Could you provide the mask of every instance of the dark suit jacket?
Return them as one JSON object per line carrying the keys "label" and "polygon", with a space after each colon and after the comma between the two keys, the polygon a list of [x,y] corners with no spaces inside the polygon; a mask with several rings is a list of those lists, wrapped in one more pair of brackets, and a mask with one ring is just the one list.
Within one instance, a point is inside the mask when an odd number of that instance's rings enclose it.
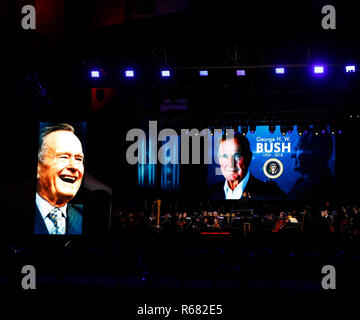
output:
{"label": "dark suit jacket", "polygon": [[[83,205],[69,204],[67,206],[66,229],[66,234],[69,235],[82,234],[82,217]],[[36,207],[34,234],[49,234],[45,223],[38,208]]]}
{"label": "dark suit jacket", "polygon": [[[247,192],[248,198],[249,196],[253,199],[285,199],[285,193],[279,188],[275,182],[266,183],[259,180],[250,174],[249,180],[243,192]],[[209,188],[208,197],[214,199],[225,199],[224,185],[225,181],[223,181],[215,184]],[[244,196],[241,200],[245,200]]]}

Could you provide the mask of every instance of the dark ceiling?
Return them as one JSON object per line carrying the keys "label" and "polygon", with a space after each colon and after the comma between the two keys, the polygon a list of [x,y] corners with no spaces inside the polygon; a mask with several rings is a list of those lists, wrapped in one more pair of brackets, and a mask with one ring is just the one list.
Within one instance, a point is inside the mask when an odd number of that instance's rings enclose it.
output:
{"label": "dark ceiling", "polygon": [[[348,79],[339,71],[345,63],[358,63],[360,50],[357,32],[358,6],[355,1],[330,1],[336,9],[336,30],[325,30],[321,28],[322,7],[329,3],[320,0],[276,1],[171,0],[125,0],[121,1],[111,0],[96,1],[42,0],[23,1],[4,0],[1,5],[1,35],[3,39],[6,64],[5,69],[13,73],[8,78],[24,79],[28,73],[35,72],[42,76],[48,86],[56,89],[50,90],[53,100],[62,105],[67,94],[82,100],[82,92],[94,84],[86,82],[86,70],[94,65],[104,67],[108,76],[107,81],[97,85],[112,87],[121,86],[115,72],[124,66],[135,66],[144,75],[143,82],[136,82],[139,90],[132,93],[135,97],[145,95],[143,86],[150,85],[154,102],[170,96],[192,98],[193,104],[207,105],[207,111],[272,113],[276,111],[289,113],[332,110],[326,115],[358,111],[358,76]],[[308,79],[303,68],[320,61],[338,68],[329,74],[329,79],[320,84]],[[37,11],[37,30],[21,30],[21,7],[26,4],[33,4]],[[183,75],[165,86],[148,75],[165,65]],[[276,81],[269,75],[268,67],[280,64],[294,67],[286,82]],[[214,68],[220,76],[203,83],[193,80],[194,71],[202,67]],[[237,67],[251,68],[253,75],[242,82],[226,77],[226,71]],[[216,108],[221,101],[227,101],[227,107]],[[203,111],[199,105],[198,112]]]}

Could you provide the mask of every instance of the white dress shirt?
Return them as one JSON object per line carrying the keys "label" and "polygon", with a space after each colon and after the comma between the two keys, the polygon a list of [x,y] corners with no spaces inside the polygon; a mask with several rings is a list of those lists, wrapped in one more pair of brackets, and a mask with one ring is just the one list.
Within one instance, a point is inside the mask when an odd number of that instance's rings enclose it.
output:
{"label": "white dress shirt", "polygon": [[244,191],[248,182],[250,175],[249,170],[246,175],[237,186],[233,191],[229,186],[227,180],[225,180],[224,189],[225,195],[225,199],[241,199]]}
{"label": "white dress shirt", "polygon": [[[37,193],[36,194],[36,204],[45,223],[48,230],[49,234],[55,234],[55,228],[54,224],[48,216],[50,212],[54,207],[50,204]],[[66,231],[65,229],[66,227],[66,216],[67,204],[63,205],[65,206],[59,207],[58,208],[62,213],[62,222],[65,226],[64,231],[64,235]]]}

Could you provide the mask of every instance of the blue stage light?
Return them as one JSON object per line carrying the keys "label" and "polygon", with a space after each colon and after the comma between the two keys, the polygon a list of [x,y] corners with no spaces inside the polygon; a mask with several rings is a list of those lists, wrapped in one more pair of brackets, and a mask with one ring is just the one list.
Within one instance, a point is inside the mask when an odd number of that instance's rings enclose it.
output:
{"label": "blue stage light", "polygon": [[208,71],[206,70],[200,70],[199,73],[200,76],[208,76]]}
{"label": "blue stage light", "polygon": [[125,70],[125,77],[134,77],[134,71],[132,70]]}
{"label": "blue stage light", "polygon": [[351,72],[355,72],[356,70],[356,69],[355,65],[347,65],[345,68],[345,69],[347,73]]}
{"label": "blue stage light", "polygon": [[323,74],[324,72],[324,67],[322,66],[314,66],[314,69],[313,70],[315,74]]}
{"label": "blue stage light", "polygon": [[162,70],[161,73],[162,77],[170,77],[170,70]]}
{"label": "blue stage light", "polygon": [[99,78],[100,76],[100,71],[98,70],[91,70],[91,77],[94,78]]}
{"label": "blue stage light", "polygon": [[246,71],[244,70],[236,70],[236,75],[239,76],[245,76],[246,75]]}
{"label": "blue stage light", "polygon": [[278,74],[285,74],[285,68],[281,67],[277,67],[279,68],[275,68],[275,73]]}

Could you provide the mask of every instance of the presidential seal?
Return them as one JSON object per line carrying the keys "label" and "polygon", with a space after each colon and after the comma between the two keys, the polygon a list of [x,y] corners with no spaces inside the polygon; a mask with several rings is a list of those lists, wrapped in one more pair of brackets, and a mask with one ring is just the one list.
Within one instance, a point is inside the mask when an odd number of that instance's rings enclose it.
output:
{"label": "presidential seal", "polygon": [[266,161],[263,166],[263,171],[266,176],[271,179],[276,179],[279,177],[280,177],[283,172],[283,165],[281,161],[275,158],[271,158]]}

